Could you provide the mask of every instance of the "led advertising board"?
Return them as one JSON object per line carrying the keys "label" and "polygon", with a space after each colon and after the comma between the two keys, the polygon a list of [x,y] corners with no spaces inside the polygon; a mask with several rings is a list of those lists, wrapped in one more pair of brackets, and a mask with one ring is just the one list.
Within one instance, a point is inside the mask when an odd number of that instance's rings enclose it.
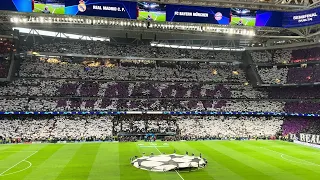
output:
{"label": "led advertising board", "polygon": [[198,23],[219,24],[228,25],[230,21],[230,9],[228,8],[203,7],[199,6],[195,6],[175,5],[167,4],[166,7],[166,21],[169,22],[183,22]]}
{"label": "led advertising board", "polygon": [[14,11],[23,12],[32,12],[32,0],[1,0],[1,3],[0,10]]}
{"label": "led advertising board", "polygon": [[166,5],[152,2],[137,2],[137,19],[140,20],[156,21],[161,22],[165,22],[166,20]]}
{"label": "led advertising board", "polygon": [[65,14],[65,0],[32,0],[32,12],[38,13],[53,14]]}
{"label": "led advertising board", "polygon": [[256,14],[256,21],[255,26],[261,27],[259,26],[274,27],[282,27],[282,24],[283,12],[273,11],[266,11],[259,10]]}
{"label": "led advertising board", "polygon": [[137,2],[122,1],[114,0],[67,0],[65,3],[65,14],[70,15],[76,15],[95,16],[108,17],[119,18],[136,19],[137,17]]}
{"label": "led advertising board", "polygon": [[184,22],[195,23],[218,24],[223,25],[269,27],[279,27],[290,28],[301,27],[320,24],[320,7],[303,11],[293,12],[279,12],[275,11],[253,10],[241,8],[223,8],[196,6],[165,4],[150,2],[140,2],[111,0],[2,0],[2,5],[0,6],[0,10],[16,11],[21,12],[30,12],[50,14],[82,15],[89,16],[95,16],[117,18],[135,19],[144,21],[173,22]]}
{"label": "led advertising board", "polygon": [[283,15],[282,22],[282,26],[286,28],[300,27],[313,25],[318,24],[320,24],[320,7],[316,8],[308,10],[295,12],[284,12]]}
{"label": "led advertising board", "polygon": [[255,10],[245,9],[235,8],[231,8],[231,15],[230,13],[231,18],[230,25],[241,26],[255,26],[256,20],[256,12]]}

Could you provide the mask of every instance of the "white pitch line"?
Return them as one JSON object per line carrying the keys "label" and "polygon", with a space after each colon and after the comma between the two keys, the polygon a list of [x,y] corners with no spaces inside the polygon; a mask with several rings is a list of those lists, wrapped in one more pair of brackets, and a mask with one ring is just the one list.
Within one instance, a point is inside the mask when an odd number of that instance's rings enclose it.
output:
{"label": "white pitch line", "polygon": [[[162,154],[160,150],[152,143],[151,143],[156,150],[160,153],[160,156]],[[182,180],[184,180],[184,179],[180,174],[179,172],[175,170],[175,171]]]}
{"label": "white pitch line", "polygon": [[26,161],[26,159],[30,158],[32,156],[38,152],[39,151],[36,151],[24,159],[20,161],[14,165],[9,168],[5,171],[0,174],[0,176],[4,176],[2,175],[7,172],[19,164],[24,161]]}
{"label": "white pitch line", "polygon": [[161,156],[162,152],[152,143],[151,142],[152,146],[160,153]]}
{"label": "white pitch line", "polygon": [[[274,152],[281,155],[279,156],[283,159],[287,160],[287,161],[296,163],[301,164],[305,164],[317,166],[320,166],[320,164],[315,163],[305,160],[291,156],[280,152],[269,149],[268,148],[260,147],[261,148]],[[300,160],[301,162],[293,161],[295,160],[290,160],[282,156],[292,157],[291,158]],[[306,162],[304,163],[300,163],[302,162]]]}
{"label": "white pitch line", "polygon": [[0,150],[0,152],[23,152],[21,153],[30,152],[39,152],[37,151],[10,151],[4,150]]}
{"label": "white pitch line", "polygon": [[32,163],[28,161],[24,160],[26,161],[22,161],[25,162],[29,163],[29,166],[21,170],[7,174],[1,175],[2,176],[6,176],[18,173],[30,168],[32,165]]}
{"label": "white pitch line", "polygon": [[184,179],[176,169],[175,171],[182,180],[184,180]]}
{"label": "white pitch line", "polygon": [[[287,161],[299,164],[312,165],[316,166],[320,166],[319,164],[315,164],[311,162],[306,161],[306,163],[299,162],[285,158],[286,157],[283,157],[287,155],[281,154],[281,158],[287,160]],[[305,161],[304,159],[303,162]]]}

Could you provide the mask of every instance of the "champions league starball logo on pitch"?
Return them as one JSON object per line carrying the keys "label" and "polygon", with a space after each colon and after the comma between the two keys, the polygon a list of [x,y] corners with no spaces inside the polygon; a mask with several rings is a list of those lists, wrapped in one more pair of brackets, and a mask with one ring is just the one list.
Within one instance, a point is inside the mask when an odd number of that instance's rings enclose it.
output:
{"label": "champions league starball logo on pitch", "polygon": [[78,9],[80,12],[85,12],[86,10],[86,6],[84,0],[80,0],[79,2]]}
{"label": "champions league starball logo on pitch", "polygon": [[144,170],[158,172],[163,172],[179,170],[180,171],[186,170],[191,171],[197,170],[203,168],[207,165],[207,163],[205,159],[200,157],[185,155],[171,154],[167,155],[164,154],[160,155],[154,155],[139,157],[134,158],[136,159],[131,160],[131,164],[135,167]]}
{"label": "champions league starball logo on pitch", "polygon": [[215,20],[220,21],[222,18],[222,13],[218,12],[216,13],[215,14]]}

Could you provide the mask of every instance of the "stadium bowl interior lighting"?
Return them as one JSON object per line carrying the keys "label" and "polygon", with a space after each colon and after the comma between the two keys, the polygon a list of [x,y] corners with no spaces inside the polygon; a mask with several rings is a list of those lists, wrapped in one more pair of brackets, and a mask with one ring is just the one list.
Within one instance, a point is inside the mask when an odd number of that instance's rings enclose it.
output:
{"label": "stadium bowl interior lighting", "polygon": [[[13,30],[19,30],[20,33],[31,34],[39,35],[43,36],[56,37],[58,36],[60,32],[49,31],[43,30],[32,29],[26,28],[17,27],[13,27]],[[62,38],[79,39],[85,40],[102,41],[106,41],[110,42],[110,38],[108,37],[94,37],[82,35],[66,33],[62,33],[64,34],[60,37]]]}
{"label": "stadium bowl interior lighting", "polygon": [[150,45],[154,47],[161,47],[170,48],[185,49],[189,49],[202,50],[206,50],[215,51],[213,50],[220,51],[242,51],[246,50],[243,48],[239,48],[223,47],[207,47],[193,46],[177,45],[168,44],[153,42],[151,42]]}

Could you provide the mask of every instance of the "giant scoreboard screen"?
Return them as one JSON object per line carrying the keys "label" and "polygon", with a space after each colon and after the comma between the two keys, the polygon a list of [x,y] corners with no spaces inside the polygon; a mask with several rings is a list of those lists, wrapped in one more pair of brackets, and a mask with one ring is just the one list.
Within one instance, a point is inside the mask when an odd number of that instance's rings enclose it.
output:
{"label": "giant scoreboard screen", "polygon": [[178,4],[166,4],[151,2],[142,2],[111,0],[1,0],[0,10],[41,13],[46,14],[63,14],[75,16],[76,15],[93,16],[117,18],[135,19],[145,21],[172,22],[181,22],[200,23],[226,25],[243,26],[255,26],[294,28],[320,24],[320,19],[319,15],[320,11],[320,7],[312,9],[294,12],[285,12],[245,9],[247,8],[224,8],[201,6],[190,6]]}
{"label": "giant scoreboard screen", "polygon": [[107,0],[67,0],[65,4],[65,14],[70,15],[76,15],[97,16],[108,17],[119,18],[136,19],[137,17],[137,4],[138,3],[129,1]]}
{"label": "giant scoreboard screen", "polygon": [[200,23],[215,24],[228,25],[230,21],[230,9],[228,8],[205,7],[199,6],[173,5],[171,3],[170,5],[166,5],[166,21],[169,22],[183,22]]}

